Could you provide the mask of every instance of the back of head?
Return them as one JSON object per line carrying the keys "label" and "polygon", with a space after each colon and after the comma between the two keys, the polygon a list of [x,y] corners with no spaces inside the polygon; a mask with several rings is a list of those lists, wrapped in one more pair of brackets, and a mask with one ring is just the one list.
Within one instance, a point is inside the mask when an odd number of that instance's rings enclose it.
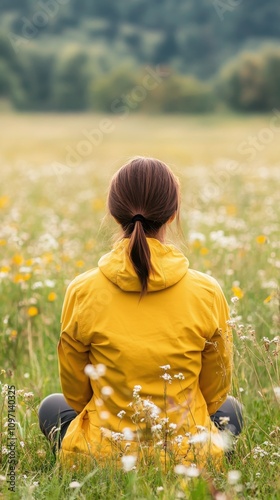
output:
{"label": "back of head", "polygon": [[[168,166],[159,160],[151,158],[136,157],[119,169],[112,179],[107,200],[109,210],[111,214],[122,227],[124,237],[130,238],[129,250],[131,261],[142,285],[141,297],[146,294],[148,286],[148,279],[152,268],[150,260],[150,251],[146,237],[157,237],[160,230],[169,220],[173,216],[178,215],[180,191],[178,180]],[[142,216],[132,220],[136,214]]]}

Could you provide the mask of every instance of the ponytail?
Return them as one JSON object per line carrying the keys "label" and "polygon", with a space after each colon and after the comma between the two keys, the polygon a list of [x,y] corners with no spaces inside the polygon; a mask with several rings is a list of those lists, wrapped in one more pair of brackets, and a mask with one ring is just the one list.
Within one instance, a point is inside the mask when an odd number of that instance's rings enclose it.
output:
{"label": "ponytail", "polygon": [[129,255],[135,271],[139,279],[141,284],[141,288],[140,299],[147,293],[148,285],[148,281],[151,270],[152,272],[151,256],[149,247],[144,230],[142,222],[140,220],[136,220],[130,237],[129,248]]}

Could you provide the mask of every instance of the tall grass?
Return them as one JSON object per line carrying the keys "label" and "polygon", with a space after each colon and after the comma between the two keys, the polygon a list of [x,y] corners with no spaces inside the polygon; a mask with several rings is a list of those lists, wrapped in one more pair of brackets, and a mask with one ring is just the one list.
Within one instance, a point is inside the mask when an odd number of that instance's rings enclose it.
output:
{"label": "tall grass", "polygon": [[[115,154],[122,159],[126,154],[125,136],[117,151],[107,158],[103,146],[100,163],[104,168],[92,167],[88,159],[76,169],[65,171],[60,178],[51,164],[62,152],[54,147],[51,160],[49,149],[51,133],[49,138],[36,149],[30,135],[20,147],[19,152],[25,151],[24,164],[20,163],[18,154],[6,147],[1,168],[0,212],[1,216],[0,241],[1,259],[0,263],[1,319],[0,337],[1,345],[0,363],[2,396],[0,406],[1,471],[0,486],[3,498],[96,499],[126,498],[131,499],[198,499],[217,498],[278,499],[280,486],[279,353],[280,347],[279,284],[279,224],[280,216],[279,173],[270,163],[271,147],[262,152],[262,165],[247,165],[222,179],[219,173],[227,168],[226,160],[221,160],[218,170],[206,163],[202,166],[189,168],[182,155],[178,161],[177,172],[182,182],[182,220],[187,246],[180,244],[189,257],[191,267],[215,276],[222,286],[231,306],[235,365],[232,392],[244,405],[244,430],[235,443],[235,452],[218,471],[210,467],[193,476],[188,470],[179,470],[155,461],[137,464],[136,469],[125,472],[112,461],[104,465],[97,464],[90,472],[61,470],[48,443],[40,432],[37,421],[38,403],[48,394],[60,391],[56,355],[61,307],[66,285],[77,274],[95,266],[99,257],[110,248],[110,232],[114,225],[101,229],[108,178],[117,166],[113,159]],[[8,491],[7,432],[7,404],[5,384],[14,385],[17,391],[16,426],[17,469],[16,494]],[[212,131],[211,154],[220,157],[218,133],[227,134],[217,122]],[[142,118],[137,126],[137,137],[143,141],[155,120]],[[133,153],[153,154],[164,159],[159,143]],[[182,147],[182,138],[174,136],[170,151]],[[206,134],[204,124],[195,123],[196,133]],[[63,136],[74,127],[65,120]],[[30,118],[29,128],[35,135],[37,125]],[[173,124],[181,127],[182,119],[173,118]],[[15,134],[18,135],[17,120],[14,116]],[[246,137],[249,130],[240,122]],[[215,184],[216,190],[204,189]],[[193,158],[200,152],[193,148]],[[167,118],[162,129],[167,130]]]}

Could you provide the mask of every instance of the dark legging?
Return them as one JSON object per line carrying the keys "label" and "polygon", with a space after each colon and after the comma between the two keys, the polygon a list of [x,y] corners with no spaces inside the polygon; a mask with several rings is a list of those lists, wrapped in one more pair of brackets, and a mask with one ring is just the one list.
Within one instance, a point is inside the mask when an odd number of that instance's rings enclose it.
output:
{"label": "dark legging", "polygon": [[[62,439],[65,435],[69,425],[73,419],[77,416],[77,412],[67,404],[63,394],[58,393],[52,394],[45,398],[40,405],[38,413],[40,427],[45,436],[51,441],[55,449],[60,447]],[[242,410],[242,405],[234,398],[229,396],[220,408],[210,418],[219,429],[223,430],[228,429],[233,435],[237,435],[241,432],[243,423]]]}

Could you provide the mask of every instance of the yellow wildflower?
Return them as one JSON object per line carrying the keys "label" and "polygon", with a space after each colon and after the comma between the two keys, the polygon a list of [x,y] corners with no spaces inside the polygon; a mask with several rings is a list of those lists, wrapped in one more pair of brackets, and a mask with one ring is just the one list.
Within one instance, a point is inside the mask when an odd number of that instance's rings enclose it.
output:
{"label": "yellow wildflower", "polygon": [[54,258],[52,253],[51,252],[47,252],[43,254],[42,257],[43,261],[46,263],[48,263],[52,262]]}
{"label": "yellow wildflower", "polygon": [[209,253],[209,249],[205,247],[202,247],[200,250],[200,254],[204,256],[208,254]]}
{"label": "yellow wildflower", "polygon": [[10,266],[3,266],[0,268],[0,272],[2,273],[6,273],[7,274],[10,270]]}
{"label": "yellow wildflower", "polygon": [[8,242],[4,239],[0,239],[0,246],[5,246],[7,243]]}
{"label": "yellow wildflower", "polygon": [[10,200],[9,196],[5,195],[4,195],[0,197],[0,209],[4,208],[8,206],[10,202]]}
{"label": "yellow wildflower", "polygon": [[39,314],[39,312],[38,308],[34,306],[30,306],[27,311],[28,316],[33,317]]}
{"label": "yellow wildflower", "polygon": [[78,262],[77,260],[75,264],[76,266],[76,267],[80,268],[84,267],[85,264],[83,260],[78,260]]}
{"label": "yellow wildflower", "polygon": [[266,243],[267,241],[267,237],[265,235],[261,234],[262,235],[258,235],[256,238],[256,242],[260,245],[262,245]]}
{"label": "yellow wildflower", "polygon": [[269,295],[264,299],[263,303],[265,304],[269,303],[272,299],[272,295],[271,294]]}
{"label": "yellow wildflower", "polygon": [[238,286],[233,286],[232,289],[232,291],[235,297],[239,298],[237,299],[242,299],[244,295],[244,293],[242,289]]}
{"label": "yellow wildflower", "polygon": [[102,198],[94,198],[96,199],[92,200],[92,207],[94,211],[100,211],[104,210],[105,206],[105,200]]}
{"label": "yellow wildflower", "polygon": [[10,333],[10,338],[11,340],[15,340],[17,337],[17,332],[16,330],[12,330]]}
{"label": "yellow wildflower", "polygon": [[93,239],[88,240],[85,244],[85,250],[89,251],[89,250],[93,249],[95,245],[95,240]]}
{"label": "yellow wildflower", "polygon": [[58,295],[54,292],[50,292],[48,295],[48,301],[52,302],[56,300],[57,296]]}
{"label": "yellow wildflower", "polygon": [[12,260],[13,264],[18,265],[18,266],[23,264],[24,260],[23,256],[20,254],[15,254],[12,258]]}
{"label": "yellow wildflower", "polygon": [[227,205],[226,207],[226,211],[227,215],[232,216],[236,216],[237,212],[237,208],[236,205]]}
{"label": "yellow wildflower", "polygon": [[31,274],[30,273],[20,274],[22,273],[17,273],[14,277],[13,281],[15,282],[13,283],[18,283],[22,282],[27,281],[31,278]]}
{"label": "yellow wildflower", "polygon": [[195,249],[200,249],[202,246],[202,244],[200,240],[199,239],[195,239],[191,244],[192,248]]}

